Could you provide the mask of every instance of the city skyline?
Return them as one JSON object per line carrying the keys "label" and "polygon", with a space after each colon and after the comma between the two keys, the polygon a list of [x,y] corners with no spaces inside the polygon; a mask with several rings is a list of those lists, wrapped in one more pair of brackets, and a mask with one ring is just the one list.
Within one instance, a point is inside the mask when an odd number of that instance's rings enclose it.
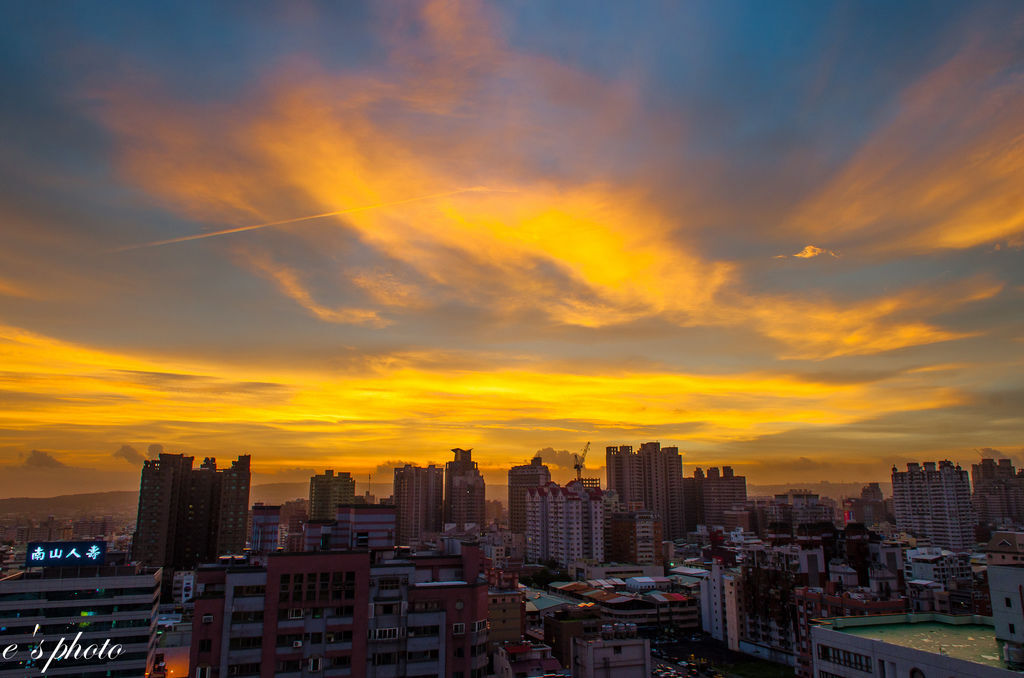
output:
{"label": "city skyline", "polygon": [[[402,5],[195,7],[193,13],[152,6],[110,8],[15,6],[0,34],[0,81],[7,92],[0,115],[11,134],[0,145],[0,496],[45,496],[83,490],[136,489],[143,460],[164,452],[225,461],[251,453],[253,483],[302,482],[329,467],[385,485],[395,467],[446,463],[453,447],[469,449],[489,485],[540,451],[560,483],[572,477],[572,453],[656,441],[679,450],[684,473],[728,465],[755,484],[888,480],[893,466],[946,458],[967,468],[985,456],[1024,464],[1024,153],[1021,147],[1024,10],[1013,2],[729,7],[714,3],[621,8],[425,3]],[[587,473],[605,477],[599,453]]]}

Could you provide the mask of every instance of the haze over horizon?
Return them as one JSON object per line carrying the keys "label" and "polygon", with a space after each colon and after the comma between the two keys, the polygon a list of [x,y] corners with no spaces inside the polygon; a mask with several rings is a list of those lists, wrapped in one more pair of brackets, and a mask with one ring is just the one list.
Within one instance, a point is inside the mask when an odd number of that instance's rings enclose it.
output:
{"label": "haze over horizon", "polygon": [[740,7],[716,2],[624,5],[418,2],[408,3],[160,6],[12,5],[0,33],[0,117],[6,130],[0,153],[0,497],[137,488],[141,460],[162,450],[227,461],[252,453],[255,482],[293,482],[327,468],[380,476],[398,462],[445,463],[453,447],[471,448],[489,483],[548,447],[565,480],[574,453],[591,440],[590,472],[603,474],[604,446],[656,441],[681,448],[684,470],[729,464],[755,484],[888,480],[891,465],[948,458],[968,466],[982,455],[1024,461],[1024,8],[1019,2],[775,3]]}

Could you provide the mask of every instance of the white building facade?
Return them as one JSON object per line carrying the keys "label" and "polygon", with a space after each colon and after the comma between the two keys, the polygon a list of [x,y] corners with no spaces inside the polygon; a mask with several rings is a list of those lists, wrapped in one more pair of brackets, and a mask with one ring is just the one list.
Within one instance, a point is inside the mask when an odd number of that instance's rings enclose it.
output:
{"label": "white building facade", "polygon": [[538,563],[553,560],[564,568],[578,561],[589,560],[600,562],[604,561],[604,515],[601,489],[588,488],[578,481],[572,481],[563,488],[552,482],[543,487],[527,489],[526,499],[526,555],[529,562]]}
{"label": "white building facade", "polygon": [[918,537],[930,540],[932,545],[955,551],[970,550],[974,544],[974,531],[977,520],[971,497],[969,475],[967,471],[949,461],[940,462],[908,463],[906,471],[898,471],[894,465],[892,472],[894,510],[898,526]]}

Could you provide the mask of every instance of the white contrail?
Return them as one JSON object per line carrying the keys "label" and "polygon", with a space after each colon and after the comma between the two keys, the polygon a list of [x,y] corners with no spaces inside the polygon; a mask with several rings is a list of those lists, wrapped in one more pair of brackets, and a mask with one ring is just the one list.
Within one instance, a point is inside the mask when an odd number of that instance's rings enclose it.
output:
{"label": "white contrail", "polygon": [[117,248],[112,251],[119,252],[178,243],[282,225],[323,218],[395,206],[420,201],[440,198],[470,192],[496,192],[505,190],[491,188],[484,186],[478,186],[445,192],[421,196],[400,200],[363,206],[341,210],[263,223],[243,226],[150,242],[128,245]]}

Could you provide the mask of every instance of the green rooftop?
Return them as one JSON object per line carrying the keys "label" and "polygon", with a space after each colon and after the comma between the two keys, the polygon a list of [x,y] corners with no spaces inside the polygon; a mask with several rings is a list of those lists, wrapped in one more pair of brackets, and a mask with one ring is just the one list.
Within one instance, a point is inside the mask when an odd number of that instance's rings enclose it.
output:
{"label": "green rooftop", "polygon": [[999,668],[1007,668],[1002,659],[1001,643],[996,638],[988,618],[976,616],[956,616],[937,614],[901,614],[829,619],[826,623],[834,630],[909,648],[937,654]]}

